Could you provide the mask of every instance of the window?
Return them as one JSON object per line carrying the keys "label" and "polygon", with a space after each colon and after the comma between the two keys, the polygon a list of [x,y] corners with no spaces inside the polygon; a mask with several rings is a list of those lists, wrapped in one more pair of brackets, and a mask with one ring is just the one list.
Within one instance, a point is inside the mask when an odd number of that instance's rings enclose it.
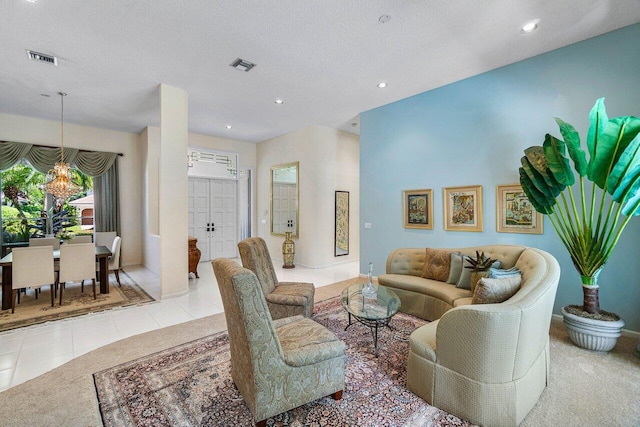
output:
{"label": "window", "polygon": [[92,178],[75,169],[72,170],[75,182],[82,186],[83,190],[62,203],[58,205],[51,195],[41,190],[40,186],[46,182],[46,175],[32,168],[27,161],[23,161],[0,173],[0,183],[2,190],[2,231],[3,243],[10,243],[27,241],[32,237],[42,237],[48,234],[52,234],[66,237],[76,235],[93,233],[93,182]]}

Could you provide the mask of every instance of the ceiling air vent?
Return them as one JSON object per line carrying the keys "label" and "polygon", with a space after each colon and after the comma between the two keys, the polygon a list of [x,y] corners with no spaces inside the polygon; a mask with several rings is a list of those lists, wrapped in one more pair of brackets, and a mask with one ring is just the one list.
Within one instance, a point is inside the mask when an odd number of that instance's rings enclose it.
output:
{"label": "ceiling air vent", "polygon": [[57,58],[51,55],[44,54],[36,52],[30,50],[26,50],[28,57],[33,60],[46,63],[49,63],[57,66]]}
{"label": "ceiling air vent", "polygon": [[229,65],[241,71],[247,72],[251,70],[252,68],[256,66],[256,64],[250,62],[242,59],[238,58]]}

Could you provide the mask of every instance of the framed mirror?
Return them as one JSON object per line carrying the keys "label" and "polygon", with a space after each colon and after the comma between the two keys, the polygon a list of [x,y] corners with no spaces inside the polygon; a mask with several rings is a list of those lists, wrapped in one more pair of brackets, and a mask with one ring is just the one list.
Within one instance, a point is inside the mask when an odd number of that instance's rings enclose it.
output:
{"label": "framed mirror", "polygon": [[277,165],[271,167],[271,235],[284,235],[286,231],[290,231],[294,237],[298,237],[298,222],[299,216],[298,212],[299,182],[299,162]]}

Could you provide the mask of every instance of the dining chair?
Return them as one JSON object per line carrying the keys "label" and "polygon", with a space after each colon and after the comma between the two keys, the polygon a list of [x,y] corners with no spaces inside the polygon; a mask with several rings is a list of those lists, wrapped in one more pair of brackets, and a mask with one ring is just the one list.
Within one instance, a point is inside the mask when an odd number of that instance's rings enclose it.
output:
{"label": "dining chair", "polygon": [[43,238],[30,238],[29,241],[29,247],[38,246],[52,246],[54,250],[58,250],[60,247],[60,242],[58,238],[52,237],[47,237]]}
{"label": "dining chair", "polygon": [[120,262],[121,240],[121,236],[115,236],[111,249],[112,254],[109,258],[108,263],[108,270],[114,272],[118,285],[121,286],[119,275]]}
{"label": "dining chair", "polygon": [[93,243],[93,239],[91,235],[76,235],[78,236],[74,236],[66,243],[70,244],[91,243]]}
{"label": "dining chair", "polygon": [[55,285],[54,274],[53,252],[49,246],[34,246],[36,247],[14,248],[12,252],[12,314],[15,310],[16,294],[19,289],[30,287],[36,289],[49,285],[51,296],[51,305],[54,306],[54,289]]}
{"label": "dining chair", "polygon": [[113,241],[117,235],[117,232],[113,231],[107,232],[94,232],[94,242],[96,246],[104,246],[110,249],[113,245]]}
{"label": "dining chair", "polygon": [[60,292],[60,305],[62,305],[63,293],[66,282],[77,281],[92,280],[93,296],[96,300],[96,284],[95,253],[93,243],[77,243],[79,244],[63,245],[60,249],[60,270],[59,274]]}

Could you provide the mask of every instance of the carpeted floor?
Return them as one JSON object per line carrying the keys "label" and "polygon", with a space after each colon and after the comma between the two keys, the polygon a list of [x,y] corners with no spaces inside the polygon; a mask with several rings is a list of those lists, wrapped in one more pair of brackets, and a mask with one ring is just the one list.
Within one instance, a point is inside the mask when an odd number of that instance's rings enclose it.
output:
{"label": "carpeted floor", "polygon": [[[633,353],[639,338],[621,337],[615,349],[608,354],[593,353],[577,348],[571,343],[561,322],[553,319],[551,330],[551,358],[550,381],[537,404],[520,426],[638,426],[640,418],[640,360]],[[92,374],[117,365],[226,330],[223,313],[124,339],[88,353],[34,379],[0,393],[0,423],[3,427],[24,426],[102,426]],[[355,282],[347,281],[315,289],[317,301],[339,295],[343,288]],[[416,420],[415,426],[428,426]]]}
{"label": "carpeted floor", "polygon": [[99,284],[96,283],[97,298],[93,300],[91,281],[85,281],[84,292],[82,292],[80,283],[67,283],[63,295],[62,305],[59,305],[59,293],[56,299],[54,307],[51,307],[50,286],[42,287],[38,299],[35,298],[33,289],[28,289],[26,294],[21,295],[21,304],[16,304],[15,313],[11,314],[11,310],[0,311],[0,332],[46,322],[124,306],[139,304],[154,301],[125,271],[121,270],[120,275],[121,287],[117,283],[114,275],[110,274],[110,290],[108,294],[99,294]]}
{"label": "carpeted floor", "polygon": [[[230,377],[229,342],[225,331],[111,368],[94,375],[103,421],[106,426],[251,426],[254,420]],[[380,356],[375,358],[369,329],[357,322],[346,331],[347,315],[337,297],[316,305],[314,319],[332,331],[347,344],[346,383],[343,398],[339,401],[325,397],[269,419],[268,425],[283,427],[290,426],[412,426],[419,417],[423,424],[442,426],[464,426],[469,424],[429,405],[406,389],[406,363],[408,352],[408,338],[411,332],[426,322],[421,319],[401,313],[391,320],[392,329],[382,328],[379,336]]]}

